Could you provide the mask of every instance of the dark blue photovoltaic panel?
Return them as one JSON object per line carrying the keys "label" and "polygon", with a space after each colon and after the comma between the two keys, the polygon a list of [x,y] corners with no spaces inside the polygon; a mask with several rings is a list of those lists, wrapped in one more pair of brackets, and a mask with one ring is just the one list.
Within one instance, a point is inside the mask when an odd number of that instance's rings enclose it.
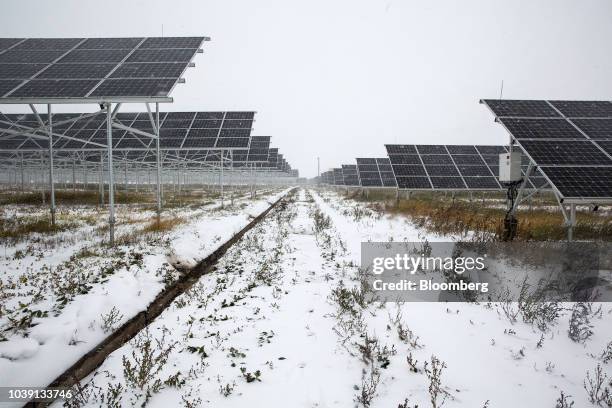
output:
{"label": "dark blue photovoltaic panel", "polygon": [[111,78],[176,78],[180,77],[185,68],[185,63],[123,63],[112,73]]}
{"label": "dark blue photovoltaic panel", "polygon": [[146,39],[140,48],[190,48],[195,49],[199,48],[202,42],[202,37],[156,37]]}
{"label": "dark blue photovoltaic panel", "polygon": [[9,64],[1,64],[0,69],[0,79],[28,79],[32,77],[48,65],[46,64],[34,64],[14,63]]}
{"label": "dark blue photovoltaic panel", "polygon": [[182,62],[187,63],[192,59],[196,50],[188,49],[136,49],[129,57],[126,61],[130,63],[135,62]]}
{"label": "dark blue photovoltaic panel", "polygon": [[453,161],[450,155],[446,154],[447,155],[437,154],[435,155],[421,155],[421,159],[424,164],[430,164],[449,165],[453,165]]}
{"label": "dark blue photovoltaic panel", "polygon": [[392,164],[420,164],[422,163],[420,158],[419,155],[415,154],[394,154],[389,156],[390,160]]}
{"label": "dark blue photovoltaic panel", "polygon": [[427,177],[402,177],[396,176],[397,186],[401,189],[431,189],[432,187]]}
{"label": "dark blue photovoltaic panel", "polygon": [[85,97],[87,94],[98,82],[97,80],[49,80],[37,79],[29,81],[19,88],[11,93],[10,97],[35,98],[42,94],[46,97]]}
{"label": "dark blue photovoltaic panel", "polygon": [[403,154],[418,154],[418,153],[415,146],[413,145],[385,145],[387,152],[390,155]]}
{"label": "dark blue photovoltaic panel", "polygon": [[570,198],[574,197],[579,198],[607,198],[612,197],[612,167],[542,167],[541,169],[565,198]]}
{"label": "dark blue photovoltaic panel", "polygon": [[470,189],[476,190],[483,189],[500,189],[501,187],[497,181],[495,177],[463,177],[464,180],[469,190]]}
{"label": "dark blue photovoltaic panel", "polygon": [[457,177],[430,177],[431,182],[434,189],[449,189],[453,190],[458,189],[464,189],[466,188],[465,184],[462,179],[463,178]]}
{"label": "dark blue photovoltaic panel", "polygon": [[458,154],[459,155],[477,155],[478,151],[476,150],[475,146],[469,145],[446,145],[448,152],[452,155]]}
{"label": "dark blue photovoltaic panel", "polygon": [[488,167],[484,165],[482,166],[460,165],[458,165],[458,170],[462,176],[474,176],[478,177],[485,176],[492,176],[491,172]]}
{"label": "dark blue photovoltaic panel", "polygon": [[54,64],[38,75],[35,78],[56,79],[102,79],[116,66],[115,64],[97,63],[79,63],[75,64]]}
{"label": "dark blue photovoltaic panel", "polygon": [[149,97],[162,96],[166,95],[170,92],[176,81],[172,79],[107,79],[91,93],[91,96],[100,97]]}
{"label": "dark blue photovoltaic panel", "polygon": [[132,49],[136,47],[144,38],[90,38],[76,48],[79,49]]}
{"label": "dark blue photovoltaic panel", "polygon": [[63,55],[66,51],[56,50],[47,50],[25,51],[10,49],[0,55],[0,63],[51,63]]}
{"label": "dark blue photovoltaic panel", "polygon": [[427,165],[425,168],[429,176],[458,176],[460,175],[455,166],[433,165]]}
{"label": "dark blue photovoltaic panel", "polygon": [[9,92],[20,84],[21,84],[22,81],[18,80],[0,80],[0,96],[1,96]]}
{"label": "dark blue photovoltaic panel", "polygon": [[[0,95],[3,99],[20,98],[27,98],[28,102],[45,103],[45,99],[70,99],[129,98],[148,100],[156,98],[166,98],[175,85],[204,40],[204,37],[166,37],[162,38],[102,38],[92,39],[70,38],[46,38],[28,39],[18,44],[19,39],[0,39]],[[18,85],[14,80],[26,80],[26,84],[13,92],[9,92]],[[6,50],[2,47],[15,46]],[[82,82],[86,80],[96,80],[93,82]]]}
{"label": "dark blue photovoltaic panel", "polygon": [[541,119],[509,118],[500,118],[499,120],[514,137],[518,139],[586,139],[581,133],[565,119]]}
{"label": "dark blue photovoltaic panel", "polygon": [[402,176],[427,176],[425,169],[422,165],[393,165],[393,172],[397,177]]}
{"label": "dark blue photovoltaic panel", "polygon": [[594,143],[599,146],[607,153],[612,156],[612,140],[598,140]]}
{"label": "dark blue photovoltaic panel", "polygon": [[69,53],[58,61],[58,63],[117,63],[123,60],[130,52],[130,50],[82,50],[75,50]]}
{"label": "dark blue photovoltaic panel", "polygon": [[572,122],[580,128],[589,138],[594,139],[605,139],[612,140],[612,119],[573,119]]}
{"label": "dark blue photovoltaic panel", "polygon": [[[452,155],[453,161],[454,161],[456,165],[483,165],[485,164],[483,160],[480,155]],[[497,162],[499,156],[495,156],[497,157]]]}
{"label": "dark blue photovoltaic panel", "polygon": [[78,44],[84,40],[81,38],[29,38],[12,48],[12,49],[17,50],[62,50],[65,52],[73,48]]}
{"label": "dark blue photovoltaic panel", "polygon": [[419,154],[423,155],[428,154],[441,154],[448,155],[448,151],[444,145],[416,145]]}
{"label": "dark blue photovoltaic panel", "polygon": [[521,145],[538,166],[555,165],[608,165],[612,166],[612,160],[602,152],[590,141],[580,141],[576,140],[572,141],[556,141],[522,140]]}
{"label": "dark blue photovoltaic panel", "polygon": [[497,117],[552,117],[550,118],[560,117],[559,113],[545,101],[541,100],[494,100],[488,99],[484,101],[494,113]]}
{"label": "dark blue photovoltaic panel", "polygon": [[24,39],[14,38],[0,38],[0,50],[1,50],[7,49],[13,46],[19,42],[23,40]]}
{"label": "dark blue photovoltaic panel", "polygon": [[566,117],[593,117],[606,118],[604,117],[612,118],[612,103],[608,101],[550,101],[550,103],[562,113]]}

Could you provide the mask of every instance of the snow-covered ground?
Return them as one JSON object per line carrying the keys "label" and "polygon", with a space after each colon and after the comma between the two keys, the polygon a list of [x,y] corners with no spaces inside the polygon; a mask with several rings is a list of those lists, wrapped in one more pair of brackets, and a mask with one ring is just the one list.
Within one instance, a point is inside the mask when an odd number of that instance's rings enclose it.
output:
{"label": "snow-covered ground", "polygon": [[[94,210],[85,208],[67,209],[63,213],[73,212],[93,222],[47,237],[31,237],[8,248],[2,261],[0,277],[0,293],[2,300],[2,312],[0,318],[0,385],[5,386],[43,386],[49,383],[83,355],[94,347],[120,325],[145,308],[167,284],[177,278],[178,273],[172,264],[182,267],[193,265],[211,253],[286,192],[285,189],[251,199],[246,197],[235,200],[234,205],[222,207],[216,202],[200,207],[165,210],[162,220],[179,226],[159,233],[145,231],[153,216],[149,211],[139,212],[128,206],[118,206],[117,249],[110,249],[101,242],[106,230],[101,227],[107,220],[94,217]],[[18,247],[27,247],[25,255],[15,256]]]}
{"label": "snow-covered ground", "polygon": [[[448,241],[458,237],[436,236],[415,228],[405,217],[390,217],[332,193],[300,190],[291,202],[276,209],[228,251],[211,274],[206,275],[134,339],[110,355],[101,367],[81,384],[83,391],[71,406],[136,406],[148,401],[148,406],[275,407],[440,407],[444,398],[444,407],[554,407],[562,390],[579,408],[592,406],[582,385],[588,370],[592,374],[598,363],[609,376],[612,361],[605,362],[604,352],[612,338],[612,309],[606,303],[589,317],[593,335],[582,344],[568,339],[570,311],[564,310],[545,332],[519,319],[511,323],[497,304],[439,303],[380,303],[368,301],[360,284],[363,275],[358,268],[361,241]],[[212,223],[203,220],[181,231],[189,236],[175,249],[179,257],[190,258],[199,244],[196,234],[206,234]],[[124,303],[133,303],[133,296],[125,296]],[[13,364],[27,365],[27,357]],[[60,356],[46,356],[50,360],[61,360]],[[116,285],[118,291],[130,286]]]}

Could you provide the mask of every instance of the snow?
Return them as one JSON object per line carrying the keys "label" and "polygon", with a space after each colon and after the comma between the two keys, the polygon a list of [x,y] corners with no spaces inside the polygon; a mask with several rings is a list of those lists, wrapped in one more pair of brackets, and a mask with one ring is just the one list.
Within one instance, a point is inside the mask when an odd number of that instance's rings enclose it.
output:
{"label": "snow", "polygon": [[[220,208],[219,202],[202,211],[190,212],[191,221],[181,228],[171,231],[162,239],[119,248],[128,253],[132,252],[142,254],[142,262],[133,262],[127,265],[121,263],[113,273],[100,281],[91,284],[91,289],[85,294],[77,295],[60,310],[53,309],[56,299],[51,293],[47,299],[31,303],[28,310],[48,310],[48,317],[34,317],[34,326],[27,330],[27,339],[16,333],[0,343],[0,383],[4,386],[43,386],[49,383],[107,336],[102,328],[101,317],[115,307],[121,317],[113,324],[116,328],[145,308],[166,285],[160,277],[163,271],[170,269],[167,260],[169,254],[174,253],[185,258],[187,253],[193,263],[203,259],[248,223],[253,215],[261,212],[284,194],[286,190],[253,200],[237,199],[234,207]],[[57,268],[61,260],[66,260],[84,244],[61,247],[56,256],[42,258],[38,261],[29,260],[32,272]],[[108,254],[102,250],[102,255],[86,262],[84,267],[94,273],[108,264]],[[10,283],[20,268],[10,264],[0,275]],[[24,302],[25,288],[9,301],[6,305]],[[6,317],[0,318],[0,324],[7,324]],[[17,317],[21,316],[18,307],[14,313]],[[96,244],[88,241],[87,245]],[[14,260],[18,265],[21,260]]]}
{"label": "snow", "polygon": [[[416,227],[406,217],[385,215],[332,192],[301,189],[285,208],[277,208],[227,252],[210,274],[205,275],[146,328],[139,336],[112,353],[98,369],[82,382],[87,392],[83,406],[99,406],[110,397],[110,388],[120,386],[121,406],[141,405],[147,394],[125,375],[126,361],[132,364],[142,356],[144,340],[152,340],[154,354],[167,356],[153,377],[162,381],[147,403],[152,407],[187,406],[240,407],[248,406],[289,407],[357,407],[359,395],[374,372],[381,374],[370,407],[396,407],[407,398],[410,406],[430,407],[429,381],[423,363],[435,356],[446,363],[440,382],[448,396],[444,407],[553,407],[561,391],[572,396],[576,407],[592,407],[583,388],[584,375],[600,363],[610,376],[610,365],[601,362],[599,357],[612,338],[612,308],[603,303],[601,315],[591,317],[594,335],[583,344],[571,341],[567,334],[571,304],[563,304],[566,310],[546,333],[520,320],[510,323],[497,304],[445,303],[353,303],[354,314],[337,300],[343,289],[359,289],[360,243],[371,241],[454,241],[461,237],[432,234]],[[263,199],[235,212],[210,212],[170,232],[165,250],[149,248],[142,267],[131,266],[69,303],[58,317],[43,318],[30,332],[29,343],[13,340],[0,344],[0,354],[14,355],[16,360],[0,359],[0,376],[13,384],[42,381],[88,349],[104,336],[100,328],[87,326],[116,306],[126,319],[146,305],[163,284],[150,273],[169,260],[191,265],[204,257],[269,205]],[[367,345],[366,337],[377,340],[380,348],[373,351],[373,361],[368,360],[360,345]],[[330,227],[320,227],[317,210],[331,218]],[[410,370],[407,358],[416,359],[417,373]],[[85,342],[67,346],[74,337]],[[269,203],[280,195],[266,198]]]}

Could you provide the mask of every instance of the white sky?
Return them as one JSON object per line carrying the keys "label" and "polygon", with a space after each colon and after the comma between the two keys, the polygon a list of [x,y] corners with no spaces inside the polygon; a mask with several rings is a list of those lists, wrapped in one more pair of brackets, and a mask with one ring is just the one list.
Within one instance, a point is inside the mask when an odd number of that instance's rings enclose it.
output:
{"label": "white sky", "polygon": [[[385,157],[384,143],[504,144],[508,137],[485,107],[477,103],[480,98],[498,98],[502,78],[505,98],[533,99],[612,99],[612,0],[433,1],[341,0],[217,0],[169,1],[2,0],[0,7],[0,37],[60,37],[161,36],[163,24],[164,36],[205,35],[212,38],[186,75],[186,84],[179,84],[173,93],[175,103],[162,107],[166,110],[257,110],[254,135],[270,135],[292,166],[308,177],[316,175],[316,156],[321,157],[321,172],[344,163],[354,163],[354,157]],[[87,107],[64,106],[55,111],[92,110]],[[134,105],[123,110],[142,110],[142,106]],[[5,112],[17,112],[14,108],[3,106]]]}

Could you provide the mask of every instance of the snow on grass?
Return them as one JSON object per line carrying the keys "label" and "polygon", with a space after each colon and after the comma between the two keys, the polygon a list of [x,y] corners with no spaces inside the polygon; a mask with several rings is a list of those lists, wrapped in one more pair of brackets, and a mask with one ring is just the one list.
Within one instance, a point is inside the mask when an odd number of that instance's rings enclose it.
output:
{"label": "snow on grass", "polygon": [[[59,255],[50,259],[43,256],[35,259],[14,259],[15,266],[7,259],[8,267],[3,266],[0,293],[3,303],[0,317],[1,335],[4,341],[0,341],[0,377],[3,386],[45,386],[107,336],[115,328],[145,308],[163,288],[177,278],[178,272],[168,263],[168,254],[181,252],[192,243],[198,243],[197,248],[189,247],[188,251],[194,261],[201,260],[249,222],[253,215],[265,209],[285,192],[276,192],[253,200],[244,198],[235,201],[235,205],[221,209],[216,205],[194,210],[180,209],[165,212],[164,217],[179,217],[185,220],[184,227],[169,231],[137,233],[144,224],[138,221],[148,219],[138,214],[117,229],[118,242],[123,234],[140,237],[114,249],[94,240],[54,248]],[[117,315],[110,328],[104,321],[114,309]],[[28,261],[28,266],[24,269],[22,261]]]}
{"label": "snow on grass", "polygon": [[[369,329],[384,341],[393,343],[398,351],[387,369],[381,370],[383,378],[372,406],[396,406],[407,397],[412,405],[431,406],[430,385],[423,364],[435,356],[446,363],[442,381],[448,396],[445,406],[483,407],[488,399],[490,407],[536,407],[553,406],[562,391],[580,406],[589,406],[588,397],[582,385],[587,371],[592,371],[601,361],[602,353],[612,339],[612,310],[608,304],[594,304],[590,318],[593,334],[585,343],[574,342],[568,336],[572,304],[562,304],[562,314],[545,333],[520,319],[512,324],[500,309],[500,304],[436,303],[412,303],[398,304],[388,303],[380,310],[374,305],[370,306],[367,322]],[[355,261],[359,260],[358,236],[363,241],[392,240],[396,241],[441,240],[454,241],[454,236],[444,237],[418,232],[409,223],[402,229],[394,226],[398,220],[382,216],[375,222],[357,222],[350,216],[361,204],[341,199],[335,193],[314,194],[315,199],[333,220]],[[396,322],[398,315],[406,328],[419,339],[417,348],[400,339]],[[418,373],[410,372],[406,359],[417,360]],[[602,306],[601,312],[597,314],[598,306]],[[603,368],[610,372],[609,364]]]}
{"label": "snow on grass", "polygon": [[[69,406],[138,406],[145,402],[152,407],[182,406],[243,407],[247,406],[290,407],[489,407],[554,407],[562,391],[578,407],[593,406],[583,385],[588,370],[592,379],[598,364],[608,376],[612,362],[612,312],[608,305],[595,305],[580,312],[573,303],[560,304],[560,316],[553,318],[543,330],[525,321],[516,304],[482,303],[382,303],[373,301],[367,287],[365,271],[359,269],[361,241],[454,241],[460,237],[428,234],[400,216],[389,216],[330,192],[300,191],[291,201],[277,208],[227,252],[211,273],[204,276],[135,338],[110,355],[99,369],[81,383],[81,393]],[[207,222],[196,221],[183,229],[185,236],[174,238],[174,257],[186,263],[211,249],[202,244],[219,232],[205,230],[216,222],[212,215]],[[585,338],[577,342],[568,337],[571,321],[579,325]],[[106,316],[111,320],[113,302],[106,303]],[[115,288],[124,293],[127,283],[119,282]],[[227,227],[222,218],[217,225]],[[17,353],[29,349],[26,344]]]}

